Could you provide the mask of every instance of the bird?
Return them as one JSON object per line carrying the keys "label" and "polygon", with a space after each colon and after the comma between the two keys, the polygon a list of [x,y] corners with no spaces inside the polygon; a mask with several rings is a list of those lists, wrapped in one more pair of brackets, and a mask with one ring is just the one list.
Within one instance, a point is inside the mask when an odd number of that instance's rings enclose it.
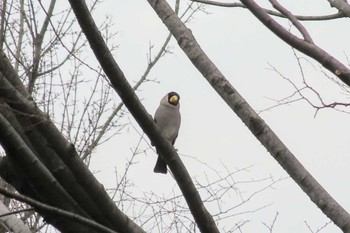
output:
{"label": "bird", "polygon": [[[181,104],[179,103],[180,97],[178,93],[172,91],[167,94],[161,99],[160,104],[156,111],[154,115],[154,120],[156,124],[162,133],[165,138],[174,146],[175,141],[177,138],[181,122],[181,117],[179,109]],[[153,171],[157,173],[167,174],[167,166],[165,162],[159,152],[157,151],[158,156],[156,164]],[[151,143],[153,147],[155,145]]]}

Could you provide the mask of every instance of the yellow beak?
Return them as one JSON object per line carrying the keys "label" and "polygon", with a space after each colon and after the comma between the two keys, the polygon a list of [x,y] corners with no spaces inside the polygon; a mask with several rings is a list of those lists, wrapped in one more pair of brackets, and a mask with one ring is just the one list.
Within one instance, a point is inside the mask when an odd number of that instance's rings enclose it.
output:
{"label": "yellow beak", "polygon": [[169,101],[170,102],[173,104],[177,104],[179,98],[175,95],[171,97]]}

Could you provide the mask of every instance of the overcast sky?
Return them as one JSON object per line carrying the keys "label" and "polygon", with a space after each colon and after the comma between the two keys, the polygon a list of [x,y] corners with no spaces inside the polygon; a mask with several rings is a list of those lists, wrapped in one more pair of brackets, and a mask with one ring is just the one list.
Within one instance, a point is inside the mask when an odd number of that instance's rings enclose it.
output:
{"label": "overcast sky", "polygon": [[[150,82],[143,85],[138,93],[149,113],[153,115],[162,97],[169,91],[177,91],[181,97],[182,123],[179,136],[175,145],[192,177],[204,182],[205,175],[214,180],[218,177],[208,166],[198,162],[194,157],[225,175],[225,167],[230,171],[250,167],[246,170],[237,174],[237,181],[256,180],[271,176],[276,180],[288,176],[283,170],[238,118],[220,98],[177,46],[173,38],[170,45],[172,54],[165,55],[151,72],[149,79],[156,79],[159,83]],[[272,70],[272,66],[299,86],[302,85],[302,77],[292,49],[269,31],[249,11],[238,8],[221,8],[209,6],[206,9],[209,14],[197,13],[188,25],[201,46],[230,82],[256,111],[266,109],[276,104],[272,99],[280,99],[288,96],[294,92],[293,86]],[[348,114],[330,109],[320,110],[315,117],[315,110],[303,100],[290,105],[286,105],[263,112],[261,116],[294,154],[319,182],[346,210],[350,210],[348,178],[350,174],[348,167],[350,162],[348,136],[350,130]],[[168,32],[146,1],[106,0],[95,16],[102,19],[104,15],[110,15],[115,23],[112,30],[118,31],[117,42],[119,47],[113,55],[130,82],[138,80],[145,70],[149,45],[154,45],[154,54],[158,51]],[[260,194],[236,211],[252,210],[265,205],[271,205],[255,213],[234,217],[229,221],[238,221],[243,218],[251,221],[243,227],[243,232],[269,232],[262,222],[271,223],[276,213],[279,213],[274,232],[310,232],[307,227],[305,221],[314,231],[329,221],[290,178],[278,182]],[[130,120],[136,128],[130,127],[128,132],[116,136],[97,150],[93,156],[91,168],[102,183],[107,187],[115,185],[115,169],[122,170],[140,138],[136,130],[141,131],[130,115]],[[344,63],[350,52],[349,44],[350,38],[349,19],[329,22],[312,22],[304,23],[315,43]],[[147,153],[139,156],[131,171],[132,181],[138,190],[167,195],[172,192],[175,182],[170,175],[152,174],[156,158],[155,152],[148,148]],[[297,55],[309,59],[302,62],[307,82],[319,92],[326,102],[346,101],[348,97],[344,92],[325,77],[319,64],[299,53]],[[284,3],[294,14],[309,15],[321,15],[335,13],[326,0],[295,0]],[[259,190],[262,184],[251,184],[241,187],[246,194]],[[331,224],[321,232],[341,232],[338,228]],[[235,203],[239,197],[233,194],[227,204]],[[317,101],[313,92],[307,92],[308,98]],[[146,149],[150,146],[144,141],[139,148]],[[183,1],[181,10],[191,2]],[[283,20],[284,25],[290,25]]]}

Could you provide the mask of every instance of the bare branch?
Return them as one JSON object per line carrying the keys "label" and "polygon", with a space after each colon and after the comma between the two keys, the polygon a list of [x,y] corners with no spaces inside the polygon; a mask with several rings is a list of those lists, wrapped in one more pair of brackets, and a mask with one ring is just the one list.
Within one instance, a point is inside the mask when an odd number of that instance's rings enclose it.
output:
{"label": "bare branch", "polygon": [[[99,143],[103,136],[104,136],[112,121],[115,117],[120,111],[124,105],[122,101],[113,111],[108,118],[104,124],[103,124],[101,129],[97,136],[90,144],[87,149],[83,152],[82,159],[84,160],[91,154],[93,150]],[[133,91],[136,91],[139,87],[146,79],[151,70],[154,66],[156,64],[166,51],[166,47],[167,47],[169,43],[171,38],[171,34],[169,32],[169,34],[166,38],[161,48],[153,59],[149,57],[148,65],[142,76],[138,81],[133,87]]]}
{"label": "bare branch", "polygon": [[[24,212],[28,211],[32,211],[35,209],[33,208],[25,208],[27,209],[22,209],[17,211],[13,211],[6,213],[1,214],[0,217],[0,218],[6,216],[13,215]],[[1,202],[0,204],[1,206]]]}
{"label": "bare branch", "polygon": [[193,216],[202,232],[208,232],[212,233],[219,232],[211,216],[205,207],[204,207],[199,195],[185,167],[169,141],[165,140],[152,118],[147,112],[133,91],[131,86],[127,81],[123,73],[113,58],[108,48],[104,42],[85,4],[85,1],[70,0],[70,4],[73,9],[81,27],[85,34],[96,57],[99,61],[104,71],[108,77],[112,85],[123,101],[125,105],[141,127],[164,156],[164,160],[169,166],[181,190],[182,191]]}
{"label": "bare branch", "polygon": [[[288,77],[277,70],[277,68],[271,65],[270,66],[274,72],[276,72],[280,77],[288,82],[293,88],[294,92],[289,95],[284,97],[281,99],[273,100],[277,102],[276,105],[270,107],[259,112],[260,113],[274,108],[282,105],[291,104],[302,100],[307,102],[312,108],[316,109],[314,116],[315,118],[319,110],[329,108],[345,113],[350,114],[350,111],[342,110],[345,108],[350,106],[350,103],[346,102],[334,101],[333,102],[329,101],[325,101],[322,97],[321,93],[314,87],[309,84],[303,70],[304,70],[301,59],[293,48],[293,53],[297,61],[298,66],[300,74],[302,81],[302,86],[298,85],[294,82]],[[340,83],[336,83],[337,87],[338,86],[348,93],[349,87],[346,86],[342,87]],[[329,79],[333,82],[335,80]],[[314,96],[316,98],[310,98]],[[324,73],[325,77],[327,75]]]}
{"label": "bare branch", "polygon": [[285,29],[277,22],[273,19],[253,0],[241,0],[242,3],[246,5],[249,10],[268,28],[275,34],[288,44],[303,53],[313,58],[321,64],[327,69],[334,74],[347,85],[350,86],[350,69],[335,58],[322,49],[316,45],[299,38],[290,32]]}
{"label": "bare branch", "polygon": [[311,233],[318,233],[322,231],[324,229],[330,224],[333,222],[331,221],[329,221],[322,226],[318,228],[315,230],[313,230],[309,224],[308,225],[307,221],[304,221],[304,222],[308,229]]}
{"label": "bare branch", "polygon": [[268,228],[270,233],[273,233],[273,229],[277,220],[277,218],[279,214],[277,211],[274,218],[272,221],[272,223],[268,224],[264,222],[263,223],[264,226]]}
{"label": "bare branch", "polygon": [[[304,167],[264,121],[256,113],[229,82],[211,60],[209,59],[195,39],[191,32],[178,18],[174,13],[166,1],[160,0],[147,0],[176,39],[179,45],[191,61],[228,105],[241,119],[251,131],[254,136],[258,139],[300,187],[323,212],[337,225],[345,231],[350,231],[350,216],[345,209],[336,202],[333,198],[315,179]],[[253,12],[259,17],[261,16],[268,21],[264,21],[268,26],[272,24],[281,30],[279,25],[271,19],[271,17],[252,1],[242,0]],[[315,46],[303,40],[297,39],[293,36],[293,41],[297,40],[298,42],[302,41],[302,45],[314,54]],[[350,73],[346,66],[342,65],[338,67],[347,72],[347,75],[340,77],[350,85]],[[339,63],[332,58],[330,62],[333,66]],[[287,35],[290,37],[290,32],[283,30],[283,36]],[[320,52],[321,50],[317,48],[315,49]],[[325,63],[329,67],[329,63]]]}
{"label": "bare branch", "polygon": [[314,43],[311,37],[305,28],[292,13],[285,8],[279,3],[275,0],[269,0],[272,4],[275,9],[276,9],[288,18],[292,23],[299,31],[303,36],[306,41],[310,43],[314,44]]}
{"label": "bare branch", "polygon": [[[343,18],[345,17],[343,13],[342,12],[338,12],[338,13],[328,15],[318,16],[311,16],[295,15],[295,16],[298,20],[305,21],[317,21],[332,20],[336,19]],[[244,4],[240,3],[232,3],[222,2],[210,0],[191,0],[192,2],[196,2],[215,6],[224,7],[233,7],[231,8],[237,7],[246,9],[247,8]],[[269,9],[263,8],[264,11],[270,15],[283,18],[287,18],[286,17],[285,15],[275,11]]]}

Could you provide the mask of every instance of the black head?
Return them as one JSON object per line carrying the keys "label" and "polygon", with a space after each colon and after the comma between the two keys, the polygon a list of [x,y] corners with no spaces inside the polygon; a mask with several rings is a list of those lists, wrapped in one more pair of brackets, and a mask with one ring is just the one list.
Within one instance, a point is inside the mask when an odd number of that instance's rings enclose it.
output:
{"label": "black head", "polygon": [[168,95],[168,103],[169,103],[175,106],[178,105],[180,98],[180,96],[175,92],[169,92]]}

